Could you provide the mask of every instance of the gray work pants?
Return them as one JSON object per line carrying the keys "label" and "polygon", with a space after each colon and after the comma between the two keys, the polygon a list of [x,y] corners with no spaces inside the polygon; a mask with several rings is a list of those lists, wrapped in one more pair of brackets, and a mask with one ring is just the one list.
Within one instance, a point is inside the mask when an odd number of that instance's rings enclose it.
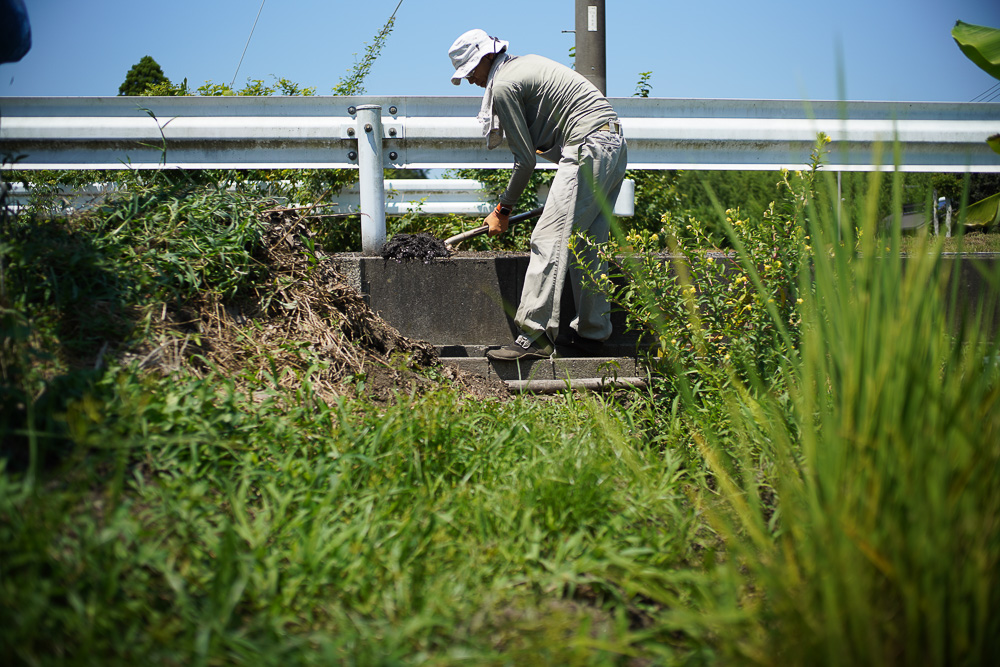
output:
{"label": "gray work pants", "polygon": [[514,323],[534,339],[545,333],[554,342],[559,330],[560,299],[568,273],[570,277],[577,313],[570,326],[582,337],[603,341],[611,335],[610,308],[606,297],[584,278],[587,273],[599,274],[607,272],[606,264],[599,261],[593,248],[583,245],[578,248],[586,268],[577,266],[569,246],[572,232],[583,231],[597,243],[605,243],[609,238],[610,221],[603,211],[601,198],[595,194],[595,189],[602,193],[607,206],[613,207],[627,168],[627,150],[624,138],[618,134],[603,131],[591,134],[583,144],[564,148],[543,212],[532,233],[530,258],[520,302]]}

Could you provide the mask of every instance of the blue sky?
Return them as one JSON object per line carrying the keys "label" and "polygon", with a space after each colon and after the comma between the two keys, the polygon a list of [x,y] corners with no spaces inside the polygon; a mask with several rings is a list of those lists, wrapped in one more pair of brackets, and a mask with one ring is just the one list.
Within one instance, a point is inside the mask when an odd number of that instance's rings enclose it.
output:
{"label": "blue sky", "polygon": [[[956,20],[1000,28],[1000,0],[841,0],[835,2],[700,0],[696,2],[607,0],[608,96],[632,96],[641,72],[651,72],[652,96],[682,98],[829,99],[969,102],[998,83],[965,58],[949,35]],[[186,78],[193,89],[205,82],[244,84],[248,77],[268,81],[281,76],[328,95],[392,13],[400,0],[266,0],[242,64],[237,68],[261,0],[174,0],[166,4],[137,0],[26,0],[33,33],[33,49],[18,63],[0,65],[0,96],[43,95],[115,95],[129,68],[146,54],[154,58],[173,82]],[[538,53],[569,65],[573,34],[575,0],[506,0],[500,3],[439,0],[402,0],[394,31],[366,84],[369,95],[476,95],[478,88],[451,86],[447,49],[457,34],[478,26],[511,42],[511,53]]]}

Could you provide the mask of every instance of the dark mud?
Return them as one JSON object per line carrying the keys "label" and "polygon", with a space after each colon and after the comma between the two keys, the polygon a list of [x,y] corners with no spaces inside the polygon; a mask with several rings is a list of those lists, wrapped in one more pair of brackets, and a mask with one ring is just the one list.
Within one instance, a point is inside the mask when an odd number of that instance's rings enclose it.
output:
{"label": "dark mud", "polygon": [[446,257],[450,254],[443,241],[426,233],[416,234],[397,234],[387,241],[383,247],[380,254],[385,259],[390,259],[398,261],[417,260],[427,263],[438,257]]}

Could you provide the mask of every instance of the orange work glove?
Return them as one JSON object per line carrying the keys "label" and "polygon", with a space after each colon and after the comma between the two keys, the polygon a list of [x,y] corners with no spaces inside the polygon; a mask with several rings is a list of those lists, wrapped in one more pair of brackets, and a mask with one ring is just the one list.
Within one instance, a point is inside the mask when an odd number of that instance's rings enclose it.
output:
{"label": "orange work glove", "polygon": [[485,223],[489,228],[489,235],[498,235],[507,231],[509,224],[509,220],[511,209],[499,203],[494,210],[485,218]]}

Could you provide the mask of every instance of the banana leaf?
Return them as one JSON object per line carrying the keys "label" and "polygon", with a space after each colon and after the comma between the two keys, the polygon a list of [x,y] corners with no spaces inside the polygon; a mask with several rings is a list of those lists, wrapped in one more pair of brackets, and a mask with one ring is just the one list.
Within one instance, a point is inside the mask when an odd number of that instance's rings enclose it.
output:
{"label": "banana leaf", "polygon": [[987,142],[993,151],[1000,154],[1000,134],[996,134],[991,136],[987,138]]}
{"label": "banana leaf", "polygon": [[979,67],[995,78],[1000,79],[1000,29],[974,25],[958,21],[951,33],[962,52]]}
{"label": "banana leaf", "polygon": [[968,206],[966,210],[965,225],[970,228],[975,228],[988,230],[995,227],[1000,220],[1000,192]]}

